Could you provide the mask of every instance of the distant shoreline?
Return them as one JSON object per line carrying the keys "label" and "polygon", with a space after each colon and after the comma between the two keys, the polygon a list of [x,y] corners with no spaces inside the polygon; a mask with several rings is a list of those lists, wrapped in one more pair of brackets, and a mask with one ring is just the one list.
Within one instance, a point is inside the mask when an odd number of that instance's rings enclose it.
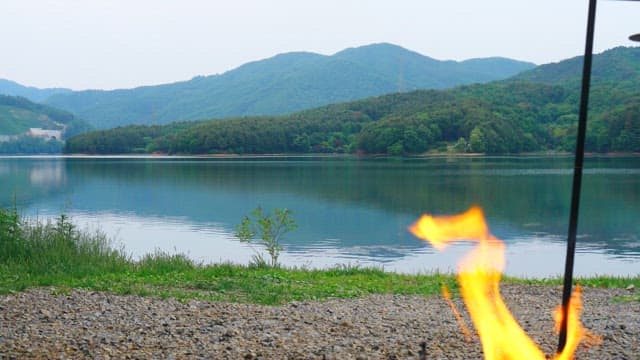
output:
{"label": "distant shoreline", "polygon": [[[379,159],[383,158],[394,159],[449,158],[532,158],[536,157],[545,158],[556,158],[573,157],[574,153],[560,152],[534,152],[532,153],[506,154],[494,154],[488,155],[480,153],[431,153],[407,156],[395,156],[380,154],[370,154],[366,155],[333,153],[335,154],[323,153],[315,153],[301,154],[297,153],[263,154],[191,154],[187,155],[177,154],[74,154],[0,154],[0,159],[5,158],[83,158],[144,159],[162,159],[166,158],[177,159],[183,158],[222,159],[277,158],[330,158]],[[585,157],[589,158],[640,157],[640,153],[636,152],[611,152],[609,153],[585,153]]]}

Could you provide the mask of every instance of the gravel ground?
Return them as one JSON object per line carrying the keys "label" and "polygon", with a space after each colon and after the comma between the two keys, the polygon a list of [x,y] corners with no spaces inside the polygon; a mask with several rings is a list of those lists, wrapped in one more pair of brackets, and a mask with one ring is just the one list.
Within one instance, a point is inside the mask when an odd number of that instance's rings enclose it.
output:
{"label": "gravel ground", "polygon": [[[55,295],[53,290],[42,288],[12,295],[0,296],[0,359],[44,358],[99,359],[122,358],[143,359],[158,358],[267,359],[420,359],[421,343],[425,344],[426,359],[482,359],[481,349],[477,336],[466,342],[447,303],[440,297],[425,298],[409,296],[377,295],[359,299],[291,303],[281,306],[266,306],[198,301],[182,302],[132,296],[121,296],[89,291],[74,291],[65,295]],[[582,319],[586,327],[603,338],[601,346],[581,347],[576,354],[576,359],[640,359],[640,302],[613,302],[612,297],[630,294],[630,290],[583,289],[584,311]],[[506,285],[501,288],[506,302],[520,323],[546,353],[553,353],[557,340],[553,332],[551,313],[560,298],[560,289],[554,287]],[[463,310],[461,302],[456,300],[458,307]]]}

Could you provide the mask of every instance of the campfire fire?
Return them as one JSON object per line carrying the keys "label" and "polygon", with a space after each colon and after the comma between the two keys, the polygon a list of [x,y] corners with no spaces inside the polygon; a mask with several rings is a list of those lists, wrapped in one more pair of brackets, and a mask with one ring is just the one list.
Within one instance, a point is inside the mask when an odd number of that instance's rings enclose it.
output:
{"label": "campfire fire", "polygon": [[[499,284],[505,262],[504,243],[490,233],[481,208],[473,207],[461,214],[450,216],[436,216],[424,215],[408,229],[417,237],[429,241],[437,250],[443,250],[449,243],[457,241],[474,241],[478,244],[459,265],[458,276],[462,297],[480,339],[486,360],[513,359],[546,359],[545,355],[535,343],[518,324],[509,311],[500,295]],[[582,326],[579,320],[581,308],[580,289],[576,288],[570,300],[567,321],[568,327],[567,342],[562,352],[556,354],[554,358],[559,360],[572,359],[578,345],[582,339],[592,337]],[[562,308],[558,307],[555,312],[556,333],[559,329],[563,314]]]}

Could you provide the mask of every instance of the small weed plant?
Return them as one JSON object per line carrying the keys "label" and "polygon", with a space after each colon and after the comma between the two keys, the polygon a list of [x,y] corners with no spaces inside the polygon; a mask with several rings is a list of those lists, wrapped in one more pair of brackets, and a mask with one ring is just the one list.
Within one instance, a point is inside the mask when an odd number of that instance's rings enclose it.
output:
{"label": "small weed plant", "polygon": [[11,209],[0,209],[0,261],[5,261],[13,257],[17,257],[21,258],[25,256],[26,249],[24,245],[21,241],[22,232],[21,225],[21,220],[15,207]]}
{"label": "small weed plant", "polygon": [[275,208],[272,212],[265,213],[260,206],[252,211],[250,216],[245,216],[241,222],[237,227],[236,235],[242,242],[251,243],[259,237],[259,241],[265,248],[270,257],[270,261],[264,258],[263,254],[257,251],[252,260],[253,265],[260,267],[279,267],[278,259],[282,249],[281,242],[284,235],[292,231],[298,227],[292,216],[292,210]]}

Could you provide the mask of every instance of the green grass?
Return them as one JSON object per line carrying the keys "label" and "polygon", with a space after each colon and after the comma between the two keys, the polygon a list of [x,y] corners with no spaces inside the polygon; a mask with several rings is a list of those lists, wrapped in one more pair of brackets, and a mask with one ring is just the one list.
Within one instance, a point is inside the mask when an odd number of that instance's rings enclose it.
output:
{"label": "green grass", "polygon": [[[576,277],[574,283],[584,287],[607,288],[626,288],[630,285],[637,289],[640,285],[640,276],[632,277],[618,277],[601,275],[603,276],[585,277]],[[502,281],[509,283],[520,284],[524,284],[558,286],[563,286],[563,278],[559,277],[540,279],[526,279],[511,277],[504,277]]]}
{"label": "green grass", "polygon": [[[352,298],[372,294],[396,294],[430,296],[440,294],[442,285],[446,285],[456,293],[458,286],[454,275],[437,273],[408,275],[384,272],[380,269],[343,266],[322,270],[226,264],[203,265],[194,263],[183,255],[158,252],[148,255],[134,262],[120,250],[112,248],[105,234],[78,231],[64,214],[54,222],[29,221],[21,218],[15,210],[0,210],[0,293],[12,293],[35,287],[52,286],[56,292],[65,293],[74,288],[166,298],[189,299],[195,298],[217,301],[226,301],[275,305],[293,301],[322,300],[330,298]],[[630,278],[599,277],[577,280],[584,286],[609,287],[626,287],[630,285],[640,288],[640,277]],[[506,283],[519,283],[549,285],[561,285],[561,279],[545,279],[541,280],[506,278]],[[626,301],[640,301],[637,297],[631,297]]]}

